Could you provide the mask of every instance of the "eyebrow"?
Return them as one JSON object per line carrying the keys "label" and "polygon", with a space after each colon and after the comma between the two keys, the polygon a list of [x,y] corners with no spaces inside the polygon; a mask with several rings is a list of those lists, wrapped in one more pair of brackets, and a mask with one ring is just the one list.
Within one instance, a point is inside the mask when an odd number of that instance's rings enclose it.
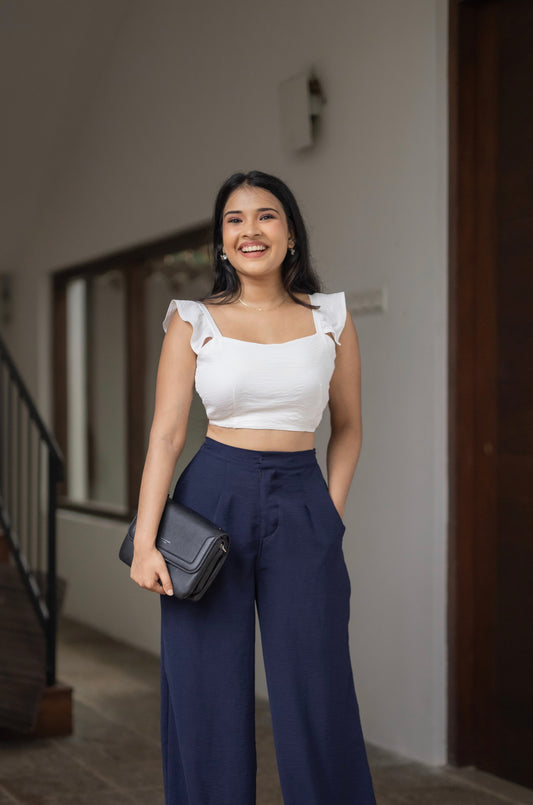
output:
{"label": "eyebrow", "polygon": [[[279,212],[277,209],[268,207],[263,207],[265,208],[257,208],[257,212],[269,211],[273,211],[279,214]],[[238,210],[232,210],[234,211],[229,211],[225,212],[223,217],[225,217],[231,214],[242,214],[242,211]]]}

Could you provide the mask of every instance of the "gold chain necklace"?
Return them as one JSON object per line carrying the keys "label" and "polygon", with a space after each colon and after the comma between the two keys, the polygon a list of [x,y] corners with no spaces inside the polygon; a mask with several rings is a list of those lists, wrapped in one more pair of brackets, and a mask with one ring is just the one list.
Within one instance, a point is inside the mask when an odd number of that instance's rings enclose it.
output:
{"label": "gold chain necklace", "polygon": [[287,297],[284,297],[281,302],[274,306],[269,308],[259,307],[252,306],[245,302],[244,302],[240,297],[238,301],[245,306],[255,310],[262,311],[266,311],[270,310],[275,309],[283,304],[287,299]]}

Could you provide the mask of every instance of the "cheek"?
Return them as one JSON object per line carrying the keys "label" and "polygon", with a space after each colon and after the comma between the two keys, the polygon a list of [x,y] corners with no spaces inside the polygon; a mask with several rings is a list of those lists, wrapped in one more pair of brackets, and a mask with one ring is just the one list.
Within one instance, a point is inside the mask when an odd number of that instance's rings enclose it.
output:
{"label": "cheek", "polygon": [[236,237],[238,236],[238,233],[233,226],[233,228],[227,226],[222,228],[222,241],[224,246],[230,248],[234,245]]}
{"label": "cheek", "polygon": [[280,222],[274,227],[272,229],[270,234],[273,242],[279,243],[280,247],[284,247],[287,245],[289,236],[287,227]]}

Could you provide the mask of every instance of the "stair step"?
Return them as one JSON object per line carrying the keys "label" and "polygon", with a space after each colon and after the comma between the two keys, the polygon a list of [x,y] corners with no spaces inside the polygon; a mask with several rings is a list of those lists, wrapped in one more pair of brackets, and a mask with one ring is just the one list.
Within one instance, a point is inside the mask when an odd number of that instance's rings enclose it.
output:
{"label": "stair step", "polygon": [[[10,564],[0,564],[0,729],[8,734],[51,735],[69,734],[71,727],[71,688],[60,684],[47,688],[45,671],[46,663],[46,644],[44,634],[16,567]],[[62,598],[65,584],[61,584],[58,598]]]}
{"label": "stair step", "polygon": [[55,685],[44,688],[33,727],[29,730],[23,731],[6,727],[0,727],[0,740],[48,738],[71,735],[73,731],[72,704],[72,687],[60,682]]}

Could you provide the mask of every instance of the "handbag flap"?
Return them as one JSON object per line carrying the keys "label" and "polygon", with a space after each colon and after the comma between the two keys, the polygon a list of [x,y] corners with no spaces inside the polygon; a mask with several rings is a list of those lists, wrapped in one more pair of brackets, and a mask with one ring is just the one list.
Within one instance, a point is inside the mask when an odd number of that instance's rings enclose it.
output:
{"label": "handbag flap", "polygon": [[[200,566],[213,545],[219,541],[222,536],[227,536],[223,530],[197,512],[169,498],[166,504],[159,526],[156,547],[164,557],[166,561],[187,572],[194,573]],[[130,527],[129,534],[133,541],[136,522],[136,515]]]}

